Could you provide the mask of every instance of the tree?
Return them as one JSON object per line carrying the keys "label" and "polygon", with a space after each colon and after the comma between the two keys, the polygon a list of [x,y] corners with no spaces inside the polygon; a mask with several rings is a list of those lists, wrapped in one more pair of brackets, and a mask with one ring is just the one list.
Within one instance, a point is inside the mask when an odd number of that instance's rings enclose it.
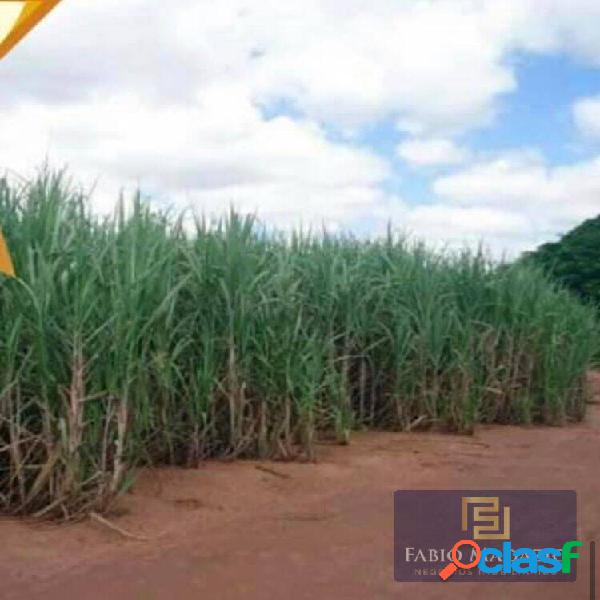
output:
{"label": "tree", "polygon": [[524,261],[530,261],[541,266],[552,276],[583,299],[594,303],[600,306],[600,214],[597,217],[587,220],[566,234],[558,242],[542,244],[536,251],[528,253],[524,256]]}

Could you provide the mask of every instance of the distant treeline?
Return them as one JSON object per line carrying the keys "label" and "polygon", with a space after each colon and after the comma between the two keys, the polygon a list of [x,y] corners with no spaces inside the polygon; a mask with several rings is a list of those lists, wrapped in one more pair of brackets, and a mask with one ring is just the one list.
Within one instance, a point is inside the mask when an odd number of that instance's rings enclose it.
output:
{"label": "distant treeline", "polygon": [[555,279],[584,300],[594,304],[600,308],[600,216],[587,220],[561,237],[559,241],[542,245],[536,251],[525,254],[524,261],[541,266],[545,270]]}

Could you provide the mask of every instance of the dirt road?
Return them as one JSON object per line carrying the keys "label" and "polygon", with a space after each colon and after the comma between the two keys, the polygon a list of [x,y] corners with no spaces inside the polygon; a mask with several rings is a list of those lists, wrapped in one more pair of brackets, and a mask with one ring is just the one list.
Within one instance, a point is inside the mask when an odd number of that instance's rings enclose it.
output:
{"label": "dirt road", "polygon": [[163,469],[143,473],[133,492],[122,501],[122,515],[110,517],[113,524],[146,540],[128,539],[96,521],[63,526],[0,520],[0,597],[5,600],[106,599],[116,600],[191,599],[232,600],[311,599],[377,600],[390,598],[589,599],[587,551],[580,562],[578,582],[571,584],[496,583],[492,584],[400,584],[393,582],[393,490],[402,489],[574,489],[578,491],[580,541],[600,540],[600,406],[593,405],[586,423],[559,429],[542,428],[480,427],[472,437],[427,433],[404,434],[382,433],[355,434],[349,447],[320,446],[320,464],[243,463],[227,464],[211,462],[194,471]]}

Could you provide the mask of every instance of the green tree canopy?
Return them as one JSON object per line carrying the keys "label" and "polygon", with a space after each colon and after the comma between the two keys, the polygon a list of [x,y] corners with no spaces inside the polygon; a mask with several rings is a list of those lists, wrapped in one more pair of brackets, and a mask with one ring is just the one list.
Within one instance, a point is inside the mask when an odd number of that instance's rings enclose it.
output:
{"label": "green tree canopy", "polygon": [[600,214],[597,217],[587,220],[563,236],[559,241],[542,245],[536,251],[525,254],[524,259],[540,265],[561,283],[585,300],[593,302],[600,306]]}

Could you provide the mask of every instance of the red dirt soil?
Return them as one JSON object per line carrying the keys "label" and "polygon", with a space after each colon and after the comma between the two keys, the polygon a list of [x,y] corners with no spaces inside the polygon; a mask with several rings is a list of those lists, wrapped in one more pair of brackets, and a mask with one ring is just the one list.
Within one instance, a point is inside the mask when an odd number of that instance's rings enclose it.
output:
{"label": "red dirt soil", "polygon": [[[181,600],[205,598],[217,600],[323,599],[370,600],[409,598],[564,599],[589,598],[587,547],[581,555],[577,583],[401,584],[393,581],[393,492],[397,489],[574,489],[578,491],[579,540],[600,540],[600,405],[592,404],[585,423],[560,428],[481,426],[473,436],[453,436],[436,433],[356,433],[348,447],[320,445],[318,464],[206,462],[196,470],[160,469],[142,472],[132,493],[121,500],[121,515],[109,517],[111,523],[143,539],[130,539],[94,520],[63,526],[0,518],[0,597],[6,600],[56,600],[65,598],[127,600]],[[596,389],[600,391],[600,374],[593,377]]]}

